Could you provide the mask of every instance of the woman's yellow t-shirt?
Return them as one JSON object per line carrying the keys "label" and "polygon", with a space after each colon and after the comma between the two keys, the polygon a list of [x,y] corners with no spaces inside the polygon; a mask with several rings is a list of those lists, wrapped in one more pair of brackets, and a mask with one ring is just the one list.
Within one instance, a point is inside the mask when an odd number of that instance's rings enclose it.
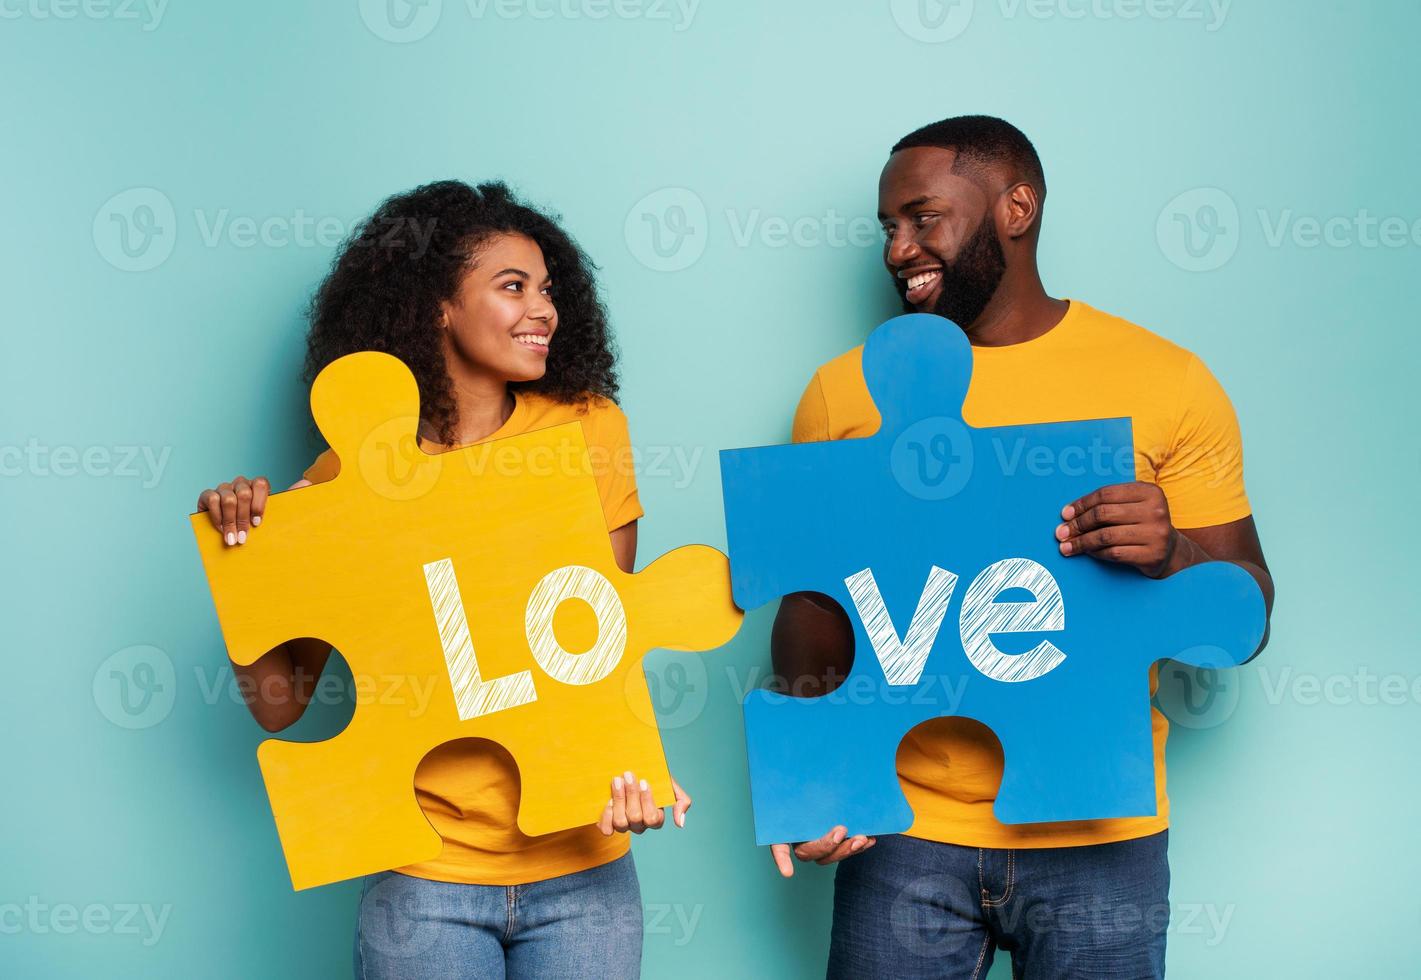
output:
{"label": "woman's yellow t-shirt", "polygon": [[[1224,524],[1251,514],[1244,488],[1242,446],[1236,416],[1221,386],[1194,354],[1135,325],[1073,300],[1064,318],[1045,335],[1024,343],[1002,347],[973,347],[974,370],[964,405],[964,420],[980,427],[1119,417],[1132,418],[1136,477],[1164,489],[1175,527],[1192,528]],[[921,724],[903,738],[897,760],[899,777],[916,819],[907,835],[973,847],[1018,848],[1083,845],[1139,838],[1168,827],[1165,758],[1168,721],[1152,708],[1157,814],[1151,817],[1007,826],[994,818],[993,809],[1003,770],[1003,752],[995,736],[977,721],[946,717]],[[793,429],[795,442],[866,437],[877,431],[881,420],[863,379],[861,346],[818,369],[798,405]],[[1150,692],[1157,687],[1157,671],[1151,668]]]}
{"label": "woman's yellow t-shirt", "polygon": [[[630,848],[626,834],[604,835],[593,825],[531,838],[519,832],[516,822],[520,791],[520,776],[512,758],[501,746],[483,739],[463,739],[433,749],[415,771],[414,792],[425,814],[444,841],[442,853],[431,861],[396,869],[406,875],[459,883],[505,885],[529,883],[598,866],[621,857]],[[643,512],[639,502],[626,418],[612,401],[596,397],[581,405],[564,404],[538,394],[516,393],[514,410],[505,424],[483,442],[573,421],[581,421],[609,532],[638,519]],[[316,484],[333,478],[340,468],[333,450],[325,450],[303,475]],[[599,815],[588,813],[589,823]]]}

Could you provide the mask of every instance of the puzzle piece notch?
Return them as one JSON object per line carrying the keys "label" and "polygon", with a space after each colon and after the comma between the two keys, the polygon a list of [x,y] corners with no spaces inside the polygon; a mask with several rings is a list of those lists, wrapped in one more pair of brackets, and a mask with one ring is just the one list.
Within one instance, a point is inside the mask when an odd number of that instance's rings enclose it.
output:
{"label": "puzzle piece notch", "polygon": [[[959,328],[945,329],[951,322],[938,315],[915,313],[895,317],[876,330],[864,347],[862,365],[865,383],[881,417],[880,433],[901,433],[920,421],[936,418],[948,418],[961,422],[972,373],[972,357],[969,340]],[[933,343],[924,343],[924,338],[932,338]]]}
{"label": "puzzle piece notch", "polygon": [[[340,473],[327,483],[271,496],[264,528],[240,548],[225,548],[200,514],[192,523],[231,656],[248,664],[283,640],[318,635],[341,650],[354,674],[378,687],[391,679],[429,694],[359,704],[347,729],[319,744],[266,740],[257,752],[295,887],[303,888],[432,858],[441,844],[414,797],[413,774],[426,752],[457,738],[487,737],[505,747],[520,769],[522,792],[517,823],[524,834],[537,835],[588,824],[606,800],[610,775],[630,768],[649,780],[658,805],[674,801],[658,731],[640,660],[653,647],[704,651],[732,637],[742,616],[730,599],[726,556],[704,545],[673,550],[636,575],[616,566],[580,423],[574,422],[436,456],[418,455],[411,474],[390,469],[390,439],[414,438],[413,378],[389,355],[363,352],[329,366],[313,388],[313,412],[345,455]],[[588,683],[566,683],[550,677],[530,651],[530,597],[552,571],[579,567],[609,583],[626,621],[625,646],[612,666],[563,672]],[[529,671],[537,699],[462,719],[450,672],[452,632],[442,632],[426,567],[445,562],[459,584],[464,629],[484,680]],[[501,472],[499,459],[524,464],[512,474]],[[565,668],[585,653],[560,651]],[[558,603],[543,602],[541,617],[550,618]],[[535,460],[572,461],[539,467]]]}
{"label": "puzzle piece notch", "polygon": [[[898,744],[910,728],[931,717],[971,716],[994,730],[1003,744],[1006,764],[995,813],[1005,823],[1153,814],[1155,803],[1146,667],[1163,656],[1214,667],[1240,663],[1256,650],[1265,622],[1262,597],[1250,575],[1230,563],[1209,563],[1156,583],[1122,567],[1060,556],[1051,537],[1062,503],[1109,483],[1133,479],[1132,441],[1128,419],[972,429],[959,416],[972,352],[959,328],[940,318],[917,315],[891,320],[871,336],[862,356],[866,381],[879,398],[884,423],[874,437],[721,453],[734,594],[745,609],[793,591],[819,591],[835,597],[854,622],[857,657],[839,699],[789,699],[753,691],[744,702],[758,840],[762,843],[812,839],[839,822],[855,833],[895,832],[908,828],[912,817],[893,770]],[[1037,633],[1068,653],[1055,668],[1023,684],[989,679],[968,661],[961,633],[963,596],[978,571],[1010,557],[1028,559],[1051,573],[1065,604],[1062,633]],[[949,615],[940,625],[920,683],[890,690],[846,581],[871,568],[898,637],[905,635],[934,566],[961,576]],[[891,465],[902,435],[925,421],[919,414],[934,412],[955,438],[969,439],[968,474],[946,499],[929,499]],[[1120,472],[1003,479],[1005,447],[1047,450],[1055,460],[1093,440]],[[802,744],[837,746],[822,770],[800,773]],[[939,371],[947,380],[928,393],[896,388],[888,379],[907,376],[924,386]],[[1052,719],[1019,735],[1015,718]],[[1147,638],[1160,635],[1175,641],[1152,649]],[[1087,601],[1093,596],[1113,596],[1113,602]]]}

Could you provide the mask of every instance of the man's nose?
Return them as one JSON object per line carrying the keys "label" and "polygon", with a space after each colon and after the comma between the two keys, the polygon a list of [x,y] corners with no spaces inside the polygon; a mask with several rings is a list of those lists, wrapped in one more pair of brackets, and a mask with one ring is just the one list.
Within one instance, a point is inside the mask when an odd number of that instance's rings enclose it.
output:
{"label": "man's nose", "polygon": [[922,252],[912,232],[897,232],[890,240],[887,253],[888,264],[896,269],[900,269],[906,267],[922,256]]}

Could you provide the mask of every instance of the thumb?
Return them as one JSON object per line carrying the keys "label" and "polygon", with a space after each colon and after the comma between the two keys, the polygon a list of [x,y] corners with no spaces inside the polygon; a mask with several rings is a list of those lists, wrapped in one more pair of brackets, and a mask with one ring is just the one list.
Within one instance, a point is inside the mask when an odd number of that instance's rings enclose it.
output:
{"label": "thumb", "polygon": [[772,855],[780,874],[785,878],[791,878],[794,874],[793,860],[791,856],[790,844],[773,844],[771,848]]}

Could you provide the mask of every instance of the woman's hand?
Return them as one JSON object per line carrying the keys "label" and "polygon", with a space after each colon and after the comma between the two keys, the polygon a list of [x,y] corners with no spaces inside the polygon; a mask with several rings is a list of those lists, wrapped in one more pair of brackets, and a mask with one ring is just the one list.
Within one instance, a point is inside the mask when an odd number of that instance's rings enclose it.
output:
{"label": "woman's hand", "polygon": [[[250,479],[238,475],[232,481],[201,491],[197,503],[197,511],[207,513],[213,525],[222,535],[228,547],[244,544],[251,529],[261,524],[270,489],[269,479],[262,477]],[[288,489],[295,489],[310,485],[310,481],[302,479]]]}
{"label": "woman's hand", "polygon": [[[655,806],[650,788],[646,780],[637,781],[632,772],[628,771],[612,780],[612,794],[598,821],[598,827],[604,835],[631,832],[639,834],[648,829],[659,829],[665,822],[665,811]],[[684,827],[686,813],[692,805],[692,799],[673,778],[672,783],[675,800],[672,808],[673,820],[677,827]]]}

